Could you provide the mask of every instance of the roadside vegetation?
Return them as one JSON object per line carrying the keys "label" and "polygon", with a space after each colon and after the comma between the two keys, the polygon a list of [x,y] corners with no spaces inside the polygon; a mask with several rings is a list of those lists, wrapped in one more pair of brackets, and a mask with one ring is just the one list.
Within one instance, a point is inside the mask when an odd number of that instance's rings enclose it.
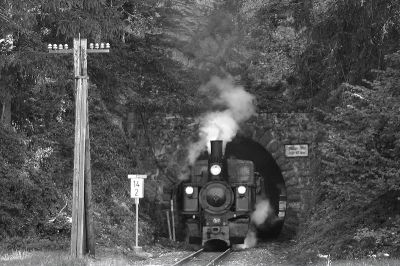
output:
{"label": "roadside vegetation", "polygon": [[75,259],[69,257],[65,254],[61,253],[58,254],[46,252],[48,253],[25,251],[16,251],[6,254],[5,254],[0,257],[0,261],[1,265],[8,266],[14,265],[18,266],[39,265],[53,265],[58,266],[63,265],[82,266],[87,265],[87,259]]}

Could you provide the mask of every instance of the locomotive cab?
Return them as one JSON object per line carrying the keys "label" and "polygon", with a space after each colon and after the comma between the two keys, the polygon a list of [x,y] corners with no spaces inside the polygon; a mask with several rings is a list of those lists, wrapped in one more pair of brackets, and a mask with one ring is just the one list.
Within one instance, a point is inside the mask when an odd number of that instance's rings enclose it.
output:
{"label": "locomotive cab", "polygon": [[187,241],[191,244],[200,244],[205,245],[208,241],[215,240],[219,240],[224,241],[227,245],[244,243],[245,238],[249,227],[250,219],[250,215],[253,209],[256,193],[256,184],[254,176],[254,166],[252,161],[233,159],[224,159],[222,152],[222,141],[211,141],[211,153],[208,160],[200,160],[195,163],[191,170],[190,179],[182,183],[182,208],[181,212],[184,217],[186,227]]}

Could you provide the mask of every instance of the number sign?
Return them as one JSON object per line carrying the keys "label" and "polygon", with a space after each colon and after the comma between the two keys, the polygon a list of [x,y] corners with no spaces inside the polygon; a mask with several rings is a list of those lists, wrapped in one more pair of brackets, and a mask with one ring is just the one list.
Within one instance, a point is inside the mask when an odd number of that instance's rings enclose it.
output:
{"label": "number sign", "polygon": [[148,177],[145,175],[128,175],[128,177],[131,181],[131,198],[143,198],[144,196],[144,179]]}
{"label": "number sign", "polygon": [[286,157],[308,157],[308,144],[296,144],[292,145],[285,145],[285,153]]}

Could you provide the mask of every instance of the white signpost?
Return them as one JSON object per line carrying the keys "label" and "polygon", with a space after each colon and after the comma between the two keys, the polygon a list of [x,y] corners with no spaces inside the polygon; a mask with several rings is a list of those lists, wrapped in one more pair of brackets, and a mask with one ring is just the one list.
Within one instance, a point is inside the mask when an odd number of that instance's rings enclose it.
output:
{"label": "white signpost", "polygon": [[144,197],[144,181],[147,177],[147,175],[128,175],[128,177],[131,181],[131,198],[135,198],[136,212],[136,225],[135,248],[135,252],[140,252],[142,247],[138,246],[138,225],[139,219],[138,221],[139,215],[139,199]]}

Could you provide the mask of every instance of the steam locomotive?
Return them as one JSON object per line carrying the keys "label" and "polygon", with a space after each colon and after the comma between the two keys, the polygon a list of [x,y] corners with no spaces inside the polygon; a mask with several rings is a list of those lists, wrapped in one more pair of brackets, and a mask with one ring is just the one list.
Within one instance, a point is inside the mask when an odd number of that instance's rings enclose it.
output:
{"label": "steam locomotive", "polygon": [[180,185],[179,193],[180,213],[185,226],[186,240],[189,244],[199,244],[204,245],[211,241],[223,241],[229,246],[233,244],[243,244],[250,226],[251,226],[251,214],[254,210],[257,198],[260,193],[262,180],[257,175],[253,161],[234,158],[227,158],[223,156],[223,144],[221,140],[211,141],[211,152],[207,159],[200,159],[192,166],[189,180],[183,181]]}

